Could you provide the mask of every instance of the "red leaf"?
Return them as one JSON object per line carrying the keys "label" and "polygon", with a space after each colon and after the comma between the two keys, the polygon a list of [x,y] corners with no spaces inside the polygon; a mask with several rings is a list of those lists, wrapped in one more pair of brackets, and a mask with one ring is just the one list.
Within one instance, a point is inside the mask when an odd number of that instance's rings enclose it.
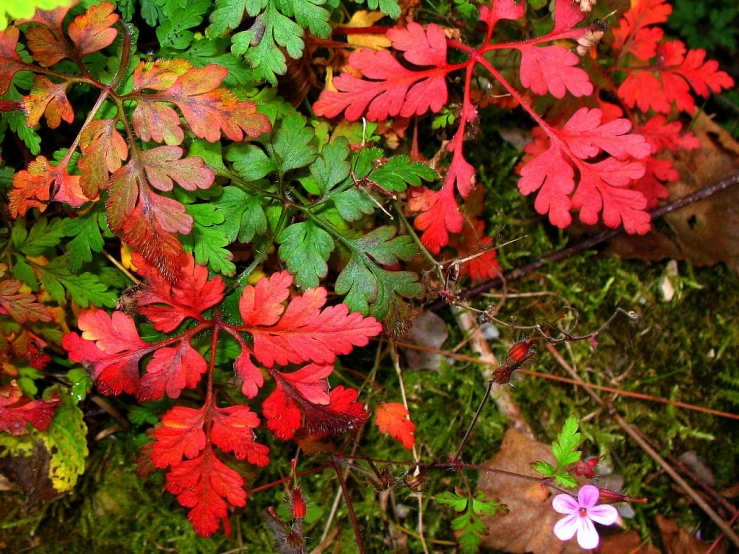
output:
{"label": "red leaf", "polygon": [[656,115],[650,119],[647,123],[638,128],[639,134],[643,135],[651,147],[653,155],[663,150],[668,149],[674,152],[699,148],[701,143],[691,131],[681,132],[683,126],[680,121],[674,121],[666,124],[666,117],[662,115]]}
{"label": "red leaf", "polygon": [[145,141],[165,142],[170,145],[180,144],[184,138],[184,133],[180,126],[180,119],[174,109],[162,102],[171,103],[178,107],[194,134],[211,142],[219,140],[222,133],[231,140],[241,141],[245,135],[254,138],[270,130],[271,126],[267,116],[256,113],[256,105],[250,102],[240,102],[230,90],[218,88],[228,73],[226,69],[214,64],[199,69],[182,60],[172,60],[146,63],[141,63],[134,72],[134,91],[139,92],[145,89],[161,90],[158,94],[135,95],[137,105],[133,115],[133,124],[137,134]]}
{"label": "red leaf", "polygon": [[194,220],[186,212],[185,207],[178,201],[155,194],[150,190],[150,185],[161,190],[171,190],[173,180],[188,190],[199,188],[208,189],[213,182],[214,174],[199,158],[179,159],[183,152],[179,147],[163,146],[142,152],[114,173],[111,179],[110,194],[107,202],[109,226],[113,232],[121,232],[125,241],[140,252],[145,259],[155,264],[171,280],[178,272],[178,259],[182,253],[182,247],[174,234],[189,234]]}
{"label": "red leaf", "polygon": [[176,496],[181,505],[191,508],[188,518],[199,535],[208,537],[219,529],[219,521],[223,521],[226,534],[230,533],[230,525],[228,519],[228,504],[237,507],[246,506],[246,492],[242,489],[244,482],[240,475],[217,459],[211,447],[206,446],[205,450],[195,459],[185,461],[174,467],[167,475],[166,489]]}
{"label": "red leaf", "polygon": [[179,260],[180,265],[176,277],[176,282],[172,284],[161,277],[159,271],[136,253],[133,256],[133,262],[139,274],[146,278],[146,284],[138,288],[135,295],[137,311],[154,323],[154,328],[162,332],[168,333],[173,331],[188,317],[201,321],[201,313],[222,301],[225,284],[219,275],[209,281],[207,267],[196,265],[192,254],[185,254]]}
{"label": "red leaf", "polygon": [[392,116],[408,117],[415,114],[420,115],[428,111],[438,112],[447,101],[446,74],[458,68],[446,63],[446,39],[441,28],[431,23],[425,31],[419,24],[411,22],[406,29],[393,29],[387,32],[397,50],[403,51],[406,60],[417,65],[434,65],[433,69],[415,71],[404,68],[388,51],[361,50],[349,56],[349,64],[361,72],[367,80],[360,79],[351,75],[343,74],[335,78],[333,83],[337,91],[324,91],[314,106],[315,115],[333,117],[345,110],[345,118],[350,121],[358,120],[367,110],[367,119],[374,121],[387,119]]}
{"label": "red leaf", "polygon": [[484,5],[479,8],[479,20],[483,21],[487,24],[489,31],[488,31],[491,36],[498,21],[503,20],[515,20],[524,17],[525,13],[525,3],[514,0],[495,0],[490,8]]}
{"label": "red leaf", "polygon": [[[319,364],[332,364],[337,354],[348,354],[353,347],[367,345],[369,337],[380,333],[383,326],[372,317],[365,318],[359,313],[348,314],[348,307],[342,304],[321,309],[326,303],[326,290],[322,288],[309,289],[299,296],[292,299],[285,308],[282,304],[288,296],[292,277],[285,271],[258,282],[256,286],[250,285],[245,288],[238,307],[244,324],[236,329],[252,334],[253,340],[253,350],[242,342],[242,353],[237,361],[237,370],[242,377],[253,378],[255,374],[250,361],[243,359],[252,355],[263,365],[270,368],[275,364],[284,365],[290,363],[313,362]],[[258,386],[254,381],[245,381],[242,389],[245,395],[252,396]]]}
{"label": "red leaf", "polygon": [[581,211],[579,217],[582,222],[591,225],[597,224],[601,211],[604,224],[614,229],[623,223],[626,233],[646,234],[650,228],[650,216],[645,210],[647,206],[646,198],[639,192],[628,188],[632,180],[641,178],[646,170],[644,164],[635,162],[624,162],[611,158],[595,164],[585,164],[580,167],[581,176],[579,185],[572,199],[572,207]]}
{"label": "red leaf", "polygon": [[82,313],[78,320],[78,326],[82,333],[81,337],[75,333],[64,334],[62,345],[68,351],[70,359],[76,362],[89,364],[92,368],[92,376],[102,394],[109,395],[117,395],[122,392],[135,393],[139,385],[139,360],[154,348],[140,339],[133,319],[124,313],[116,311],[111,316],[101,310]]}
{"label": "red leaf", "polygon": [[213,415],[213,426],[211,432],[213,444],[227,452],[232,452],[239,461],[246,459],[249,463],[262,467],[268,465],[269,461],[269,447],[254,442],[254,434],[253,429],[259,426],[259,419],[255,413],[250,410],[248,406],[240,405],[223,408],[214,408]]}
{"label": "red leaf", "polygon": [[91,121],[83,130],[80,141],[80,146],[82,153],[78,163],[81,173],[80,185],[85,195],[91,198],[97,197],[99,186],[106,188],[111,173],[117,171],[128,156],[128,149],[127,144],[116,128],[116,120],[112,119]]}
{"label": "red leaf", "polygon": [[602,115],[601,109],[590,109],[583,107],[577,111],[557,134],[564,140],[575,155],[582,160],[597,156],[600,152],[604,151],[621,160],[631,157],[642,159],[647,157],[651,152],[651,148],[643,136],[636,134],[627,134],[632,128],[631,122],[627,119],[617,119],[601,125]]}
{"label": "red leaf", "polygon": [[330,403],[326,406],[314,404],[308,404],[305,408],[305,431],[312,437],[320,438],[339,435],[356,429],[365,421],[367,414],[363,404],[356,402],[359,393],[354,389],[339,385],[330,391]]}
{"label": "red leaf", "polygon": [[414,226],[423,232],[421,239],[424,245],[434,254],[438,254],[443,246],[449,243],[449,233],[457,233],[461,231],[464,223],[464,219],[460,211],[454,195],[454,188],[453,183],[447,183],[438,191],[433,191],[427,188],[413,189],[409,208],[413,211],[419,211],[423,212],[414,220]]}
{"label": "red leaf", "polygon": [[6,314],[16,321],[22,324],[28,321],[33,322],[49,322],[52,318],[51,314],[45,306],[38,303],[35,294],[19,293],[22,283],[12,280],[4,280],[0,282],[0,314]]}
{"label": "red leaf", "polygon": [[377,406],[375,418],[376,423],[380,432],[387,434],[401,442],[406,449],[411,450],[415,442],[415,438],[413,434],[415,427],[414,423],[410,420],[408,411],[402,403],[382,403]]}
{"label": "red leaf", "polygon": [[646,28],[650,25],[667,22],[669,16],[672,12],[672,5],[666,4],[667,0],[642,0],[633,4],[620,21],[618,27],[613,30],[614,40],[614,46],[624,55],[630,52],[644,61],[654,57],[657,43],[663,38],[663,30],[656,28]]}
{"label": "red leaf", "polygon": [[564,97],[566,90],[576,97],[592,95],[593,87],[586,72],[580,68],[574,67],[580,61],[578,56],[564,47],[558,45],[542,47],[531,45],[518,47],[522,55],[520,70],[521,85],[531,89],[536,94],[543,95],[549,92],[556,98],[560,99]]}
{"label": "red leaf", "polygon": [[81,57],[100,50],[112,44],[119,32],[112,27],[119,19],[119,14],[114,14],[114,5],[108,2],[104,2],[97,5],[91,6],[84,15],[77,16],[69,26],[68,31],[69,36],[75,44]]}
{"label": "red leaf", "polygon": [[148,364],[146,368],[147,373],[142,377],[136,394],[138,400],[142,402],[162,398],[165,392],[169,398],[178,398],[183,388],[195,388],[200,381],[201,375],[207,371],[207,364],[202,355],[192,348],[188,340],[182,340],[178,347],[171,347],[161,348],[155,351],[152,359]]}
{"label": "red leaf", "polygon": [[568,0],[555,0],[555,5],[554,16],[555,24],[551,34],[553,35],[566,32],[571,30],[579,23],[583,20],[585,16],[578,3]]}
{"label": "red leaf", "polygon": [[649,67],[631,69],[618,91],[618,95],[629,108],[636,106],[645,113],[651,108],[658,113],[670,113],[673,101],[679,110],[692,113],[695,107],[695,103],[690,91],[691,86],[695,93],[707,98],[711,92],[718,93],[723,89],[729,89],[734,86],[734,81],[726,72],[718,70],[718,63],[713,60],[705,61],[706,51],[699,49],[687,51],[681,41],[668,41],[657,45],[657,60]]}
{"label": "red leaf", "polygon": [[206,437],[203,427],[205,419],[205,409],[196,409],[179,406],[174,406],[162,418],[161,425],[155,429],[154,436],[156,440],[152,446],[151,460],[157,468],[164,468],[180,464],[184,458],[191,459],[197,457],[206,445]]}
{"label": "red leaf", "polygon": [[15,27],[11,26],[0,32],[0,95],[5,94],[8,90],[12,81],[14,74],[25,69],[17,53],[17,45],[19,37],[19,30]]}
{"label": "red leaf", "polygon": [[23,395],[22,390],[13,382],[9,385],[0,387],[0,430],[15,435],[24,435],[28,433],[26,426],[28,422],[40,431],[45,431],[51,423],[55,408],[61,401],[57,398],[31,401]]}
{"label": "red leaf", "polygon": [[295,399],[288,395],[283,388],[281,381],[278,380],[275,389],[265,400],[262,404],[262,413],[266,420],[267,426],[275,435],[278,439],[287,440],[293,437],[294,433],[302,426],[302,413],[296,404]]}
{"label": "red leaf", "polygon": [[669,194],[667,188],[663,183],[674,182],[679,179],[679,172],[674,168],[671,160],[656,159],[651,157],[646,160],[646,167],[644,176],[640,179],[636,181],[633,188],[645,197],[648,209],[654,208],[659,204],[659,200],[668,198]]}
{"label": "red leaf", "polygon": [[[520,169],[519,189],[525,196],[539,190],[534,209],[541,214],[549,213],[549,220],[562,229],[571,223],[570,209],[580,209],[581,222],[595,224],[601,211],[605,225],[615,228],[623,222],[627,232],[643,234],[649,230],[649,215],[645,212],[646,202],[643,194],[627,188],[633,180],[644,176],[644,163],[627,161],[632,158],[643,159],[649,155],[651,148],[642,136],[626,133],[632,126],[626,119],[616,119],[601,126],[602,112],[598,109],[583,108],[574,114],[562,130],[547,129],[550,146],[543,152],[546,142],[544,130],[534,133],[536,140],[525,149],[531,156]],[[603,151],[615,156],[594,164],[583,161],[598,156]],[[578,169],[580,176],[576,190],[574,168]]]}
{"label": "red leaf", "polygon": [[74,53],[63,38],[62,22],[72,5],[68,5],[49,11],[37,9],[33,18],[16,23],[39,23],[40,25],[30,26],[25,32],[28,46],[33,56],[41,65],[49,67],[66,58],[74,58]]}
{"label": "red leaf", "polygon": [[13,217],[23,216],[31,208],[35,207],[43,212],[51,198],[52,184],[56,190],[55,199],[60,202],[66,202],[74,207],[79,207],[90,200],[84,194],[80,186],[80,177],[69,175],[66,164],[51,166],[45,156],[39,156],[31,162],[26,170],[22,170],[16,173],[13,178],[13,189],[10,193],[10,210]]}
{"label": "red leaf", "polygon": [[65,81],[58,84],[53,83],[46,76],[38,75],[34,79],[30,94],[23,98],[24,109],[28,117],[27,126],[34,126],[38,124],[42,115],[46,116],[48,126],[53,129],[59,126],[62,119],[68,123],[74,121],[74,111],[65,94],[69,83]]}
{"label": "red leaf", "polygon": [[286,380],[290,381],[292,387],[304,397],[306,401],[316,404],[325,405],[329,404],[329,394],[327,378],[333,371],[333,365],[308,364],[299,370],[289,373],[280,372],[280,377]]}

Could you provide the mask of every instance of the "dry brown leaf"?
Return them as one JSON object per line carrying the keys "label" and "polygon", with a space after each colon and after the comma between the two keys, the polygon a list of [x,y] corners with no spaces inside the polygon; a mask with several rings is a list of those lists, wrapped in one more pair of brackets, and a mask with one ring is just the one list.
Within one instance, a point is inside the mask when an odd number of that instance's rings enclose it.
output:
{"label": "dry brown leaf", "polygon": [[[656,521],[661,533],[665,550],[665,554],[704,554],[711,547],[711,543],[698,540],[695,536],[679,526],[673,521],[658,514]],[[712,554],[725,554],[727,551],[726,541],[722,541],[712,552]]]}
{"label": "dry brown leaf", "polygon": [[[579,547],[575,540],[563,542],[556,538],[553,532],[554,523],[562,517],[551,508],[551,495],[548,490],[537,483],[528,483],[516,478],[487,472],[483,472],[478,483],[478,489],[484,491],[487,497],[494,498],[508,506],[510,512],[504,516],[480,518],[489,526],[489,533],[484,539],[483,546],[511,553],[558,554],[578,554],[589,552]],[[530,466],[530,462],[540,460],[555,464],[549,445],[531,439],[512,429],[506,432],[499,452],[485,465],[526,475],[537,476]]]}
{"label": "dry brown leaf", "polygon": [[[693,204],[666,216],[663,220],[671,227],[668,233],[653,231],[644,236],[621,236],[610,243],[607,253],[626,258],[633,258],[652,261],[670,258],[688,261],[695,266],[705,266],[725,262],[736,271],[739,271],[739,194],[734,188],[716,194],[708,199]],[[701,142],[701,148],[690,151],[682,151],[675,155],[675,166],[681,176],[681,180],[669,185],[670,200],[678,199],[696,191],[703,187],[735,174],[739,169],[739,143],[727,132],[704,114],[700,114],[692,130]]]}
{"label": "dry brown leaf", "polygon": [[641,539],[640,534],[633,530],[628,532],[602,537],[598,548],[596,554],[661,554],[661,551],[653,545]]}

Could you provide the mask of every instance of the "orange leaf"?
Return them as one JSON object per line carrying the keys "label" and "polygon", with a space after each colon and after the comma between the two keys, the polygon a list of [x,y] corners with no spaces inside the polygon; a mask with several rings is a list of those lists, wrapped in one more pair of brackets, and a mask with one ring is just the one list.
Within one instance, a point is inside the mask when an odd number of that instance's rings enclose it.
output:
{"label": "orange leaf", "polygon": [[84,56],[102,49],[110,45],[116,38],[118,31],[111,27],[119,20],[119,15],[113,13],[114,7],[109,1],[88,8],[86,13],[75,18],[68,28],[68,34],[77,47],[80,56]]}
{"label": "orange leaf", "polygon": [[74,111],[65,94],[70,83],[66,82],[55,84],[46,77],[39,75],[34,78],[33,85],[29,95],[23,98],[24,108],[28,118],[27,125],[34,126],[38,124],[42,115],[46,116],[48,126],[53,129],[59,126],[62,119],[68,123],[74,121]]}
{"label": "orange leaf", "polygon": [[80,146],[82,153],[78,165],[82,173],[80,184],[85,194],[89,197],[97,196],[99,187],[106,188],[110,174],[118,170],[128,155],[128,148],[126,142],[117,130],[113,119],[91,121],[83,130],[80,142]]}
{"label": "orange leaf", "polygon": [[415,442],[415,438],[413,434],[415,429],[414,423],[410,420],[408,411],[403,404],[397,403],[382,403],[378,405],[375,420],[380,431],[387,434],[400,441],[406,449],[411,449]]}
{"label": "orange leaf", "polygon": [[65,202],[75,207],[79,207],[89,200],[82,192],[79,184],[80,176],[69,175],[66,164],[52,167],[44,156],[39,156],[28,165],[28,169],[19,171],[14,175],[13,184],[14,188],[10,193],[10,210],[13,217],[23,216],[31,208],[35,207],[43,212],[51,198],[52,183],[56,191],[54,197],[57,201]]}
{"label": "orange leaf", "polygon": [[33,18],[19,23],[36,23],[40,24],[29,27],[25,32],[29,48],[35,60],[44,66],[49,67],[66,58],[73,58],[74,54],[63,37],[62,23],[71,6],[60,7],[51,11],[37,10]]}

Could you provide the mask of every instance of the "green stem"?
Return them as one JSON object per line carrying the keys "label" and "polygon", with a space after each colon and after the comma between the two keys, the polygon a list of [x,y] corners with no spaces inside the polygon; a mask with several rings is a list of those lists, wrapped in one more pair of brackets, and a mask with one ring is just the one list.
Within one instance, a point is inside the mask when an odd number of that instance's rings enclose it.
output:
{"label": "green stem", "polygon": [[403,223],[408,234],[417,246],[424,257],[434,268],[441,283],[445,283],[445,277],[443,273],[441,264],[435,260],[431,253],[427,250],[404,214],[398,201],[395,201],[394,206],[397,214],[399,218]]}

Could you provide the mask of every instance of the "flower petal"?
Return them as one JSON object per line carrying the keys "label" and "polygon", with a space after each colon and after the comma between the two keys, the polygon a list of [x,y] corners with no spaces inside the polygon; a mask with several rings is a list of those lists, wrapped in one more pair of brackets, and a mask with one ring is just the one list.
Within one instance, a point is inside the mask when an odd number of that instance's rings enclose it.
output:
{"label": "flower petal", "polygon": [[618,517],[618,511],[614,506],[608,505],[599,505],[587,509],[587,516],[592,520],[597,523],[605,525],[611,525],[617,521]]}
{"label": "flower petal", "polygon": [[599,536],[592,521],[587,517],[578,517],[576,522],[577,528],[577,543],[584,549],[593,549],[597,547],[599,543]]}
{"label": "flower petal", "polygon": [[553,509],[557,512],[563,514],[570,514],[575,513],[579,510],[580,506],[574,498],[567,494],[560,494],[553,498],[552,505]]}
{"label": "flower petal", "polygon": [[558,521],[555,525],[553,531],[556,537],[562,541],[566,541],[572,538],[578,530],[578,519],[586,519],[576,515],[570,515]]}
{"label": "flower petal", "polygon": [[594,486],[590,485],[586,485],[581,487],[578,493],[578,500],[581,507],[589,508],[596,505],[599,499],[600,494],[598,488]]}

